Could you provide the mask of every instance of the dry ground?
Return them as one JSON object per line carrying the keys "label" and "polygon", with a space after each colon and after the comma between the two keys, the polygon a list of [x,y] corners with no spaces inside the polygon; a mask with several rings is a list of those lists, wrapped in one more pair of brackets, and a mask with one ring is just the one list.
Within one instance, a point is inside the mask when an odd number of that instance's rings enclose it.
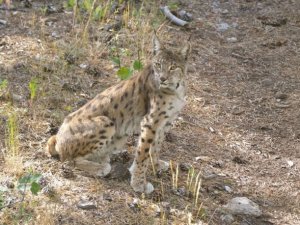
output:
{"label": "dry ground", "polygon": [[[222,224],[221,216],[227,214],[220,207],[235,196],[245,196],[257,203],[263,211],[262,217],[236,216],[234,224],[258,224],[295,225],[300,224],[300,178],[299,174],[300,156],[300,58],[300,2],[296,0],[181,0],[172,4],[194,14],[189,28],[181,28],[168,23],[158,11],[159,1],[142,5],[138,0],[134,5],[138,9],[142,6],[139,14],[129,15],[124,11],[125,24],[115,31],[106,31],[107,24],[115,24],[114,14],[102,22],[90,21],[85,37],[82,32],[86,26],[86,17],[79,12],[75,26],[71,10],[48,13],[46,6],[52,3],[58,10],[62,4],[57,1],[33,1],[33,8],[25,8],[18,0],[14,3],[18,11],[13,10],[8,13],[0,9],[0,19],[6,20],[8,24],[0,24],[0,81],[6,79],[9,85],[4,91],[0,89],[0,185],[5,204],[13,203],[0,211],[0,224],[188,224],[189,216],[194,224]],[[163,145],[163,158],[180,165],[178,184],[179,191],[172,191],[172,172],[150,177],[156,188],[154,194],[147,196],[134,193],[130,187],[127,169],[133,159],[125,154],[116,160],[114,172],[109,178],[97,179],[86,176],[79,171],[71,171],[54,159],[48,159],[43,153],[45,142],[56,130],[66,115],[79,107],[102,90],[118,81],[116,74],[117,69],[110,57],[119,53],[123,64],[128,65],[139,56],[144,61],[149,55],[152,26],[156,28],[161,39],[169,45],[178,46],[191,35],[192,52],[190,60],[188,80],[189,88],[187,105]],[[28,193],[24,201],[25,212],[20,212],[20,203],[14,203],[22,197],[14,187],[18,179],[29,171],[34,171],[42,174],[43,191],[35,197]],[[203,174],[198,205],[193,207],[194,198],[186,194],[187,172],[183,169],[190,165]],[[9,145],[9,122],[14,114],[17,119],[15,142]],[[83,210],[76,206],[81,199],[94,202],[97,209]],[[31,101],[28,86],[35,77],[37,81],[37,96]],[[12,157],[10,145],[15,146],[20,152]],[[128,149],[132,152],[134,148],[134,137],[128,144]],[[134,8],[128,10],[133,13]]]}

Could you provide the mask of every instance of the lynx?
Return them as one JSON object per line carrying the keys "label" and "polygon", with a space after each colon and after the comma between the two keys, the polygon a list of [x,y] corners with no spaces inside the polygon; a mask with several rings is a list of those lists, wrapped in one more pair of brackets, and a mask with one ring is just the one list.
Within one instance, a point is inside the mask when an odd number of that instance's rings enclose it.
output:
{"label": "lynx", "polygon": [[61,161],[72,161],[76,167],[87,172],[92,175],[103,177],[110,173],[111,168],[110,161],[110,154],[123,148],[129,135],[140,131],[139,141],[136,151],[134,162],[130,168],[131,178],[131,185],[135,192],[140,192],[151,193],[154,189],[151,183],[146,182],[146,172],[150,160],[156,170],[164,170],[168,168],[168,163],[159,159],[159,152],[164,136],[165,131],[170,127],[171,123],[185,104],[185,80],[187,60],[190,48],[189,43],[180,50],[174,50],[166,49],[160,42],[156,35],[154,35],[153,42],[153,58],[144,68],[140,73],[105,90],[76,111],[68,115],[64,120],[57,134],[51,137],[48,141],[46,149],[49,156],[58,156]]}

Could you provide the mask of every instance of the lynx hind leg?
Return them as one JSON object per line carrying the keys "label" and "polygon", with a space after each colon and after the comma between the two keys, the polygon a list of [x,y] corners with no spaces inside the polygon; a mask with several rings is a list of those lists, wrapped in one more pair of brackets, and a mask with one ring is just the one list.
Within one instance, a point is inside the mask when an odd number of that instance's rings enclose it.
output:
{"label": "lynx hind leg", "polygon": [[109,157],[106,158],[100,163],[86,159],[83,157],[79,157],[74,160],[75,162],[75,166],[79,169],[85,171],[91,175],[93,176],[100,177],[104,177],[109,174],[111,170],[111,166],[109,162]]}
{"label": "lynx hind leg", "polygon": [[89,173],[90,175],[102,177],[106,176],[111,170],[110,160],[109,156],[109,152],[106,151],[111,143],[112,138],[115,134],[115,129],[114,124],[108,117],[101,116],[94,118],[89,120],[89,125],[87,121],[84,129],[87,129],[86,133],[82,135],[87,143],[86,148],[89,150],[84,150],[81,155],[85,156],[76,157],[74,161],[75,161],[75,167],[76,167]]}

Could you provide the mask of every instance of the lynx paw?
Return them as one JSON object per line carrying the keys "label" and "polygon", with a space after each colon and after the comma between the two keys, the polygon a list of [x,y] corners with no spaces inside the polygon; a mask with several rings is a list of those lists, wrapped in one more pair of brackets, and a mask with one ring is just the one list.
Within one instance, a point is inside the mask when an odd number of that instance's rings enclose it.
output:
{"label": "lynx paw", "polygon": [[153,185],[149,182],[145,183],[147,184],[135,184],[131,183],[131,185],[135,192],[137,192],[149,194],[153,192],[154,190],[154,189]]}
{"label": "lynx paw", "polygon": [[101,168],[101,169],[97,171],[97,176],[100,177],[104,177],[108,175],[110,173],[111,169],[111,165],[109,163],[105,163],[104,165],[103,163],[103,168]]}
{"label": "lynx paw", "polygon": [[157,168],[157,171],[163,171],[163,172],[168,170],[170,165],[169,164],[168,162],[161,160],[159,160],[156,170]]}

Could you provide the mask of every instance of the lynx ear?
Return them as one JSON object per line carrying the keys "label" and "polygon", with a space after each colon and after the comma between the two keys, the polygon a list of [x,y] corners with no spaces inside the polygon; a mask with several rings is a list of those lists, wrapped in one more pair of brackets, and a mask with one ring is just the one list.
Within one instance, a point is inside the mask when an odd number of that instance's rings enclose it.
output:
{"label": "lynx ear", "polygon": [[190,43],[187,43],[181,50],[181,54],[185,60],[187,60],[191,50],[191,46]]}
{"label": "lynx ear", "polygon": [[153,40],[153,54],[156,55],[161,49],[161,45],[159,40],[156,34],[157,33],[154,33],[153,38],[152,42]]}

